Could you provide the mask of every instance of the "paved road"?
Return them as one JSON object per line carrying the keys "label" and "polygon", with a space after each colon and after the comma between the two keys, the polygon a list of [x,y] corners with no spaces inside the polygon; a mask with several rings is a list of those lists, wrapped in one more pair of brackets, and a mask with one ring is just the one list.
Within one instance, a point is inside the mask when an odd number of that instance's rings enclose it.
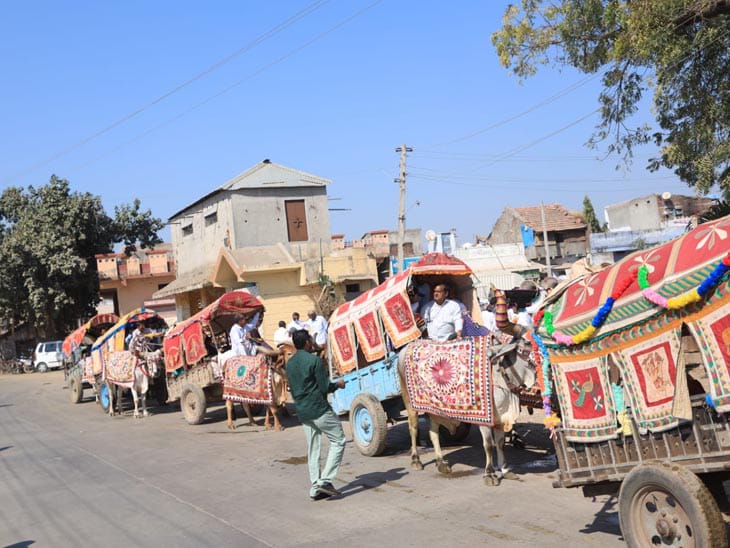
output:
{"label": "paved road", "polygon": [[447,479],[436,472],[431,449],[421,448],[425,470],[417,473],[409,469],[407,425],[401,422],[389,430],[387,455],[376,458],[362,457],[349,442],[337,484],[345,492],[342,498],[315,502],[309,501],[304,436],[295,418],[285,418],[285,432],[272,432],[237,421],[237,431],[227,431],[223,406],[215,406],[204,425],[188,426],[176,406],[158,409],[147,419],[105,416],[90,397],[77,405],[70,404],[61,371],[42,374],[0,375],[0,546],[75,546],[174,546],[178,547],[227,546],[524,546],[623,546],[614,501],[584,499],[579,491],[551,488],[556,466],[538,424],[521,424],[523,432],[529,427],[527,451],[508,449],[508,457],[516,462],[521,481],[508,481],[496,488],[484,486],[481,476],[484,459],[477,430],[472,431],[465,444],[446,448],[455,473]]}

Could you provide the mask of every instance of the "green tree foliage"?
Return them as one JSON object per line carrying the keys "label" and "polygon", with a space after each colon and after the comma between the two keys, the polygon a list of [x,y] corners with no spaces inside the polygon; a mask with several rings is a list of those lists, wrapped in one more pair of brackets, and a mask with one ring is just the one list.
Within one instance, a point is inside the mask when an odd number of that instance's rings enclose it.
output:
{"label": "green tree foliage", "polygon": [[590,229],[592,233],[598,233],[603,232],[601,225],[596,216],[595,211],[590,198],[586,195],[583,201],[583,216]]}
{"label": "green tree foliage", "polygon": [[[520,6],[510,5],[504,15],[502,28],[491,36],[502,64],[521,79],[534,74],[539,65],[571,66],[587,74],[602,72],[603,89],[599,97],[602,120],[589,142],[594,145],[603,140],[609,140],[608,150],[630,163],[634,147],[653,140],[660,148],[659,156],[649,160],[647,169],[656,170],[663,166],[673,170],[686,183],[705,194],[717,183],[726,197],[730,197],[730,43],[730,0],[561,0],[557,1],[521,0]],[[653,92],[653,106],[659,130],[631,123],[647,90]]]}
{"label": "green tree foliage", "polygon": [[164,226],[161,220],[153,218],[150,212],[140,212],[138,199],[133,206],[116,207],[114,220],[103,209],[100,198],[89,193],[70,192],[69,182],[53,175],[48,184],[37,189],[31,186],[27,190],[16,187],[7,188],[0,197],[0,322],[18,324],[27,322],[35,326],[41,336],[59,336],[68,332],[78,319],[90,316],[99,300],[99,285],[95,254],[111,252],[114,244],[123,242],[128,252],[134,251],[137,243],[143,248],[161,242],[156,232]]}

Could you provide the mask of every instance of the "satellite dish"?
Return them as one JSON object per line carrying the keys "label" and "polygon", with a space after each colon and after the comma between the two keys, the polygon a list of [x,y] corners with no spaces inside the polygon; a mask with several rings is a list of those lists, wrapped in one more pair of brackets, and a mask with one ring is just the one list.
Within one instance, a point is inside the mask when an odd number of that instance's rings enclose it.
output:
{"label": "satellite dish", "polygon": [[426,231],[425,236],[426,240],[429,241],[435,241],[437,237],[435,231],[429,229],[429,230]]}
{"label": "satellite dish", "polygon": [[661,196],[663,200],[667,200],[671,199],[672,196],[670,192],[666,191],[667,192],[663,192]]}

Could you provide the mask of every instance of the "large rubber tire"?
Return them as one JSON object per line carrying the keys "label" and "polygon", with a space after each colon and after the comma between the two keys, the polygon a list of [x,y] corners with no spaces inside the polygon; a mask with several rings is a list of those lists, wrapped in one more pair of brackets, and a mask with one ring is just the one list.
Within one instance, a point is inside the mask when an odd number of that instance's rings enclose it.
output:
{"label": "large rubber tire", "polygon": [[189,425],[196,425],[202,422],[206,412],[206,397],[203,389],[196,385],[192,384],[185,384],[182,389],[180,401],[181,409]]}
{"label": "large rubber tire", "polygon": [[71,403],[78,404],[81,400],[83,396],[83,387],[81,378],[77,375],[71,375],[68,379],[67,384],[68,386],[70,399]]}
{"label": "large rubber tire", "polygon": [[98,401],[102,409],[105,413],[109,413],[110,398],[109,387],[104,381],[100,386],[98,393]]}
{"label": "large rubber tire", "polygon": [[48,367],[46,363],[45,362],[41,362],[37,364],[36,369],[39,372],[44,373],[48,371]]}
{"label": "large rubber tire", "polygon": [[677,545],[703,547],[728,546],[724,521],[716,502],[701,480],[693,473],[681,465],[660,463],[638,465],[626,477],[622,483],[619,494],[619,515],[621,530],[627,545],[631,547],[651,547],[659,545]]}
{"label": "large rubber tire", "polygon": [[366,456],[378,456],[384,451],[386,445],[387,425],[387,416],[379,400],[371,394],[358,394],[354,399],[350,409],[350,424],[354,442],[359,451]]}
{"label": "large rubber tire", "polygon": [[439,438],[442,445],[458,444],[464,441],[469,435],[471,427],[471,423],[460,423],[457,427],[455,432],[452,436],[445,427],[441,426],[439,429]]}

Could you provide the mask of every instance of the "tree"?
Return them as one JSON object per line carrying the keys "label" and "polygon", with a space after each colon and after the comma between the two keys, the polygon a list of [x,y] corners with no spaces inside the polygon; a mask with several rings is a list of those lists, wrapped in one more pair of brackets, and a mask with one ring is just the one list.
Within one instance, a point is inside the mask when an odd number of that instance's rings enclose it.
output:
{"label": "tree", "polygon": [[592,233],[598,233],[603,232],[601,225],[596,216],[595,211],[590,198],[586,195],[583,201],[583,216],[590,229]]}
{"label": "tree", "polygon": [[36,327],[42,336],[56,336],[66,333],[74,326],[77,319],[87,317],[92,314],[99,299],[99,286],[95,255],[112,251],[114,243],[124,242],[127,251],[134,251],[137,241],[142,248],[161,242],[156,232],[164,226],[161,221],[152,217],[150,212],[140,212],[138,199],[133,205],[116,208],[114,220],[104,212],[100,198],[89,193],[70,192],[69,182],[53,175],[48,184],[37,189],[31,186],[27,190],[16,187],[7,188],[0,197],[0,322],[18,324],[27,322]]}
{"label": "tree", "polygon": [[[635,147],[653,140],[659,147],[659,155],[649,160],[647,168],[653,172],[663,166],[673,170],[682,180],[704,194],[717,184],[726,197],[730,197],[730,43],[730,0],[561,0],[557,1],[521,0],[520,6],[510,5],[503,16],[503,27],[492,35],[501,63],[521,79],[536,73],[538,66],[544,64],[567,65],[589,74],[603,71],[603,89],[599,97],[601,120],[589,142],[592,146],[609,139],[608,151],[619,155],[629,165]],[[647,124],[630,126],[647,90],[653,91],[653,107],[660,130],[653,130]]]}

